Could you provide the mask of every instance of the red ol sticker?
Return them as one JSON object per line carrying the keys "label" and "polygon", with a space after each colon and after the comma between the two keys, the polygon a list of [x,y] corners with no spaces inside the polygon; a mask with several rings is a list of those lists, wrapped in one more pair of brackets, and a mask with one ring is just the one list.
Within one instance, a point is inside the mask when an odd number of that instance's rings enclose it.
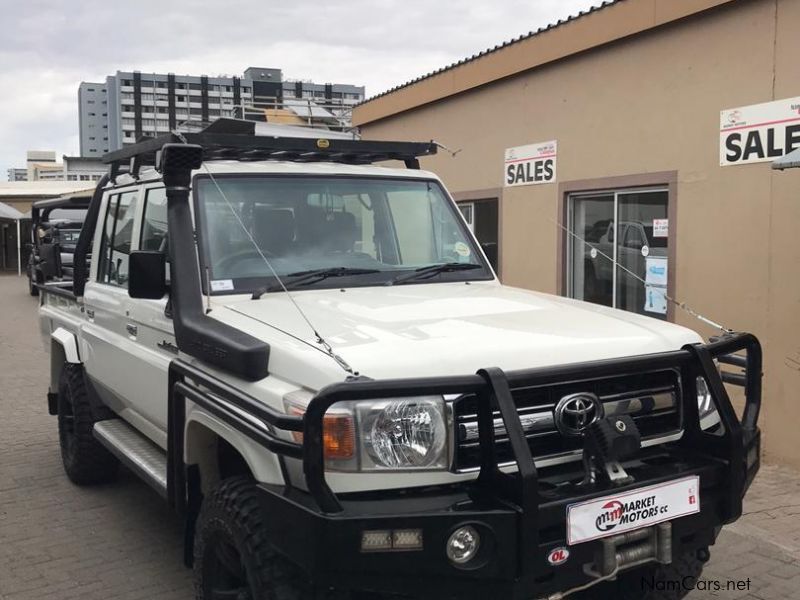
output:
{"label": "red ol sticker", "polygon": [[568,559],[569,555],[569,550],[564,547],[557,547],[550,551],[547,557],[548,562],[552,565],[555,566],[565,563]]}

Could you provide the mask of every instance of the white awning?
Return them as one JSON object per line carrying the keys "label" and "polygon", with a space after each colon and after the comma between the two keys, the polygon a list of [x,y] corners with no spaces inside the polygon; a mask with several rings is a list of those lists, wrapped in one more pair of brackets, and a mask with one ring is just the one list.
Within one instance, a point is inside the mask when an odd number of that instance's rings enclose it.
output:
{"label": "white awning", "polygon": [[800,167],[800,148],[798,148],[793,151],[773,161],[772,165],[772,169],[781,170]]}
{"label": "white awning", "polygon": [[14,220],[18,220],[23,218],[23,214],[15,208],[7,204],[0,202],[0,218],[10,219]]}

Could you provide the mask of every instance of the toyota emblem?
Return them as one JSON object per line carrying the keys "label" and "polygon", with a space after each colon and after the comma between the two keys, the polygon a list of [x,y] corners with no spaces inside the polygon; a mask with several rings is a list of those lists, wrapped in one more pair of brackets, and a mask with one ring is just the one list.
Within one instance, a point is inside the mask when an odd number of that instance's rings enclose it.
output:
{"label": "toyota emblem", "polygon": [[586,429],[604,416],[604,408],[598,397],[591,393],[578,393],[561,398],[554,410],[554,421],[560,433],[566,437],[581,437]]}

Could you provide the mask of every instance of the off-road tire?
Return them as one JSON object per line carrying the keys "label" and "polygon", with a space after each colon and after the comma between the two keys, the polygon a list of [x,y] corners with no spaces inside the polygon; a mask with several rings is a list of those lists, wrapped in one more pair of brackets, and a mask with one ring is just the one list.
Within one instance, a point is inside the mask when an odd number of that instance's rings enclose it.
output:
{"label": "off-road tire", "polygon": [[[228,591],[231,597],[246,600],[311,600],[314,596],[308,577],[299,568],[277,553],[270,545],[266,537],[265,516],[256,496],[255,484],[245,477],[233,477],[222,482],[204,499],[196,525],[194,541],[194,571],[196,600],[213,600],[215,591]],[[224,577],[228,572],[236,570],[237,565],[239,577]]]}
{"label": "off-road tire", "polygon": [[[708,559],[708,550],[704,548],[698,551],[687,553],[675,558],[672,563],[667,565],[653,564],[631,570],[620,574],[616,581],[601,584],[588,590],[587,598],[613,598],[617,600],[680,600],[684,598],[692,591],[690,586],[694,584],[701,575],[705,563]],[[661,582],[670,584],[662,586],[666,589],[658,589],[658,585],[650,585],[650,582],[656,583]]]}
{"label": "off-road tire", "polygon": [[28,277],[29,290],[29,294],[34,297],[39,295],[39,290],[34,284],[34,274],[29,272]]}
{"label": "off-road tire", "polygon": [[94,438],[92,431],[95,422],[85,386],[83,369],[80,365],[64,364],[59,381],[58,396],[58,429],[62,460],[67,477],[76,485],[90,485],[110,482],[115,479],[119,466],[119,460],[114,456]]}

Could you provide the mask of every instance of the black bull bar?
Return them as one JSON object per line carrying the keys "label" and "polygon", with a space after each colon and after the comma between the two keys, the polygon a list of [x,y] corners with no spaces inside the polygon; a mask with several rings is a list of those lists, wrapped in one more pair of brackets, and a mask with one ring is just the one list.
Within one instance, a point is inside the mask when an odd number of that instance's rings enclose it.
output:
{"label": "black bull bar", "polygon": [[[335,515],[343,510],[340,500],[326,482],[323,442],[323,419],[328,408],[340,401],[393,398],[426,395],[475,394],[478,398],[480,470],[475,483],[484,492],[516,505],[521,516],[522,548],[537,552],[537,523],[540,500],[537,471],[512,395],[513,387],[529,387],[663,369],[676,369],[680,371],[683,435],[674,444],[686,451],[697,449],[726,465],[722,511],[726,523],[741,516],[743,496],[759,466],[759,431],[757,426],[762,394],[762,349],[756,337],[748,333],[736,333],[714,338],[707,344],[689,344],[679,350],[645,355],[515,371],[485,368],[473,375],[382,380],[357,379],[329,385],[316,393],[303,416],[293,416],[274,410],[252,396],[179,358],[170,364],[168,494],[171,505],[182,514],[187,508],[187,470],[184,460],[184,437],[186,400],[190,400],[276,455],[302,460],[306,486],[321,513]],[[697,401],[696,377],[705,377],[723,427],[720,435],[701,430]],[[494,440],[495,433],[493,411],[500,411],[518,471],[506,474],[499,469]],[[736,414],[723,382],[744,387],[745,403],[741,419]],[[278,435],[275,431],[302,432],[302,443]],[[742,368],[742,373],[721,372],[717,363]]]}

